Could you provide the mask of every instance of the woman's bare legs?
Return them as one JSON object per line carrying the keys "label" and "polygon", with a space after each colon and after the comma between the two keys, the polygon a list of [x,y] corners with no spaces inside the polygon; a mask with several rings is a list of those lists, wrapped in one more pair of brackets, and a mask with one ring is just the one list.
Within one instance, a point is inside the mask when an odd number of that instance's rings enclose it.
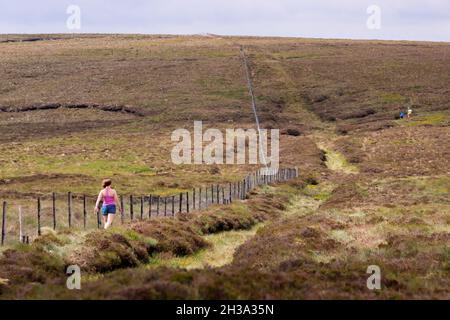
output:
{"label": "woman's bare legs", "polygon": [[104,227],[105,226],[107,222],[107,216],[106,216],[102,214],[102,219]]}
{"label": "woman's bare legs", "polygon": [[[106,223],[105,223],[104,227],[105,229],[109,228],[112,224],[114,220],[115,214],[108,214]],[[105,216],[104,218],[106,218]]]}

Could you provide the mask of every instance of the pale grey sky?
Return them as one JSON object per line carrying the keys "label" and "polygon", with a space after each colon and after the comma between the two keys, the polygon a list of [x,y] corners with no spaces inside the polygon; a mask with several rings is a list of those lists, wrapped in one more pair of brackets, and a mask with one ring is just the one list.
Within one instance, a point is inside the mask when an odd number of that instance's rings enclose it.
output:
{"label": "pale grey sky", "polygon": [[[388,39],[450,41],[450,0],[270,0],[129,0],[125,1],[111,0],[0,0],[0,33],[61,33],[72,32],[65,27],[68,16],[66,10],[69,5],[78,5],[81,10],[81,33],[112,33],[185,34],[212,33],[229,35],[294,36],[303,37],[376,39]],[[369,16],[366,11],[370,5],[378,5],[381,9],[381,29],[367,29],[366,22]]]}

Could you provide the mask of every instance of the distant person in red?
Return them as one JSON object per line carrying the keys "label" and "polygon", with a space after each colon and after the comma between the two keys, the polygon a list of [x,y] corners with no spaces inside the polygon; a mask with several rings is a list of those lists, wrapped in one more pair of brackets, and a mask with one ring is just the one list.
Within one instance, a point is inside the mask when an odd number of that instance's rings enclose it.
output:
{"label": "distant person in red", "polygon": [[108,229],[112,225],[116,212],[117,206],[121,213],[123,208],[120,207],[117,192],[111,187],[112,181],[109,179],[105,179],[102,183],[103,188],[100,192],[97,199],[96,204],[94,210],[97,214],[99,210],[99,205],[102,200],[103,203],[101,209],[103,224],[104,222],[104,229]]}

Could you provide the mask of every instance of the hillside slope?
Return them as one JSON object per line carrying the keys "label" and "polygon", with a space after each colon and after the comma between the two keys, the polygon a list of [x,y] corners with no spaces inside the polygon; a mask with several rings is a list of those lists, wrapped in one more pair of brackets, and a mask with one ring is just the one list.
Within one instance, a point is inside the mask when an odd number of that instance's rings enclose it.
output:
{"label": "hillside slope", "polygon": [[[239,51],[242,46],[248,58],[262,127],[281,129],[280,165],[299,167],[300,178],[290,183],[263,188],[229,209],[218,205],[198,218],[182,217],[171,222],[143,222],[138,227],[126,224],[106,234],[63,229],[37,240],[32,246],[13,246],[0,260],[0,293],[5,297],[36,298],[80,298],[64,288],[64,265],[87,260],[98,245],[106,254],[83,272],[89,273],[83,298],[189,298],[193,299],[242,298],[256,299],[287,298],[449,298],[450,182],[450,43],[325,40],[282,38],[175,36],[77,36],[72,38],[61,35],[52,40],[0,43],[0,198],[8,201],[8,220],[17,220],[16,206],[21,205],[29,227],[34,229],[36,198],[56,191],[65,202],[65,193],[96,195],[102,177],[111,176],[120,194],[168,194],[187,190],[213,182],[235,182],[256,167],[251,165],[177,166],[170,161],[171,133],[175,128],[193,129],[193,120],[203,120],[205,128],[254,128],[254,120]],[[214,260],[214,244],[205,229],[218,234],[223,247],[231,248],[225,265],[206,269],[182,270],[189,262],[204,256]],[[382,291],[371,291],[366,288],[367,266],[378,265],[382,271]],[[232,242],[242,234],[230,234],[228,244],[226,230],[245,231],[245,240],[233,247]],[[399,111],[412,107],[412,119],[398,119]],[[10,223],[8,232],[17,231],[16,223]],[[204,228],[213,221],[221,228]],[[73,210],[81,211],[79,201]],[[38,276],[31,276],[30,267]]]}

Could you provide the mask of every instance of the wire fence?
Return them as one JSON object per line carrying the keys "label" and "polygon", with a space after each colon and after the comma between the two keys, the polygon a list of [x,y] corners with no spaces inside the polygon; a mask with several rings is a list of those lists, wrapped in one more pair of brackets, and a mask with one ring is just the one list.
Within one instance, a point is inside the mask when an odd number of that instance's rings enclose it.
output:
{"label": "wire fence", "polygon": [[[122,224],[128,221],[150,219],[154,217],[175,217],[180,214],[203,210],[214,204],[229,204],[236,200],[245,200],[249,192],[259,186],[274,183],[287,181],[298,177],[298,168],[283,168],[276,171],[264,168],[248,175],[243,180],[221,184],[212,184],[168,196],[152,195],[128,195],[119,197],[120,204],[122,211],[117,213]],[[5,245],[7,240],[11,243],[17,242],[28,243],[42,234],[42,228],[50,228],[54,230],[60,230],[66,228],[75,228],[84,230],[102,228],[101,212],[97,212],[97,216],[88,214],[89,208],[94,208],[97,197],[85,195],[75,194],[68,192],[67,194],[55,193],[37,197],[36,202],[35,213],[25,215],[19,206],[18,216],[13,219],[7,215],[8,203],[3,201],[2,211],[1,246]],[[17,228],[7,228],[9,223],[17,226]]]}

